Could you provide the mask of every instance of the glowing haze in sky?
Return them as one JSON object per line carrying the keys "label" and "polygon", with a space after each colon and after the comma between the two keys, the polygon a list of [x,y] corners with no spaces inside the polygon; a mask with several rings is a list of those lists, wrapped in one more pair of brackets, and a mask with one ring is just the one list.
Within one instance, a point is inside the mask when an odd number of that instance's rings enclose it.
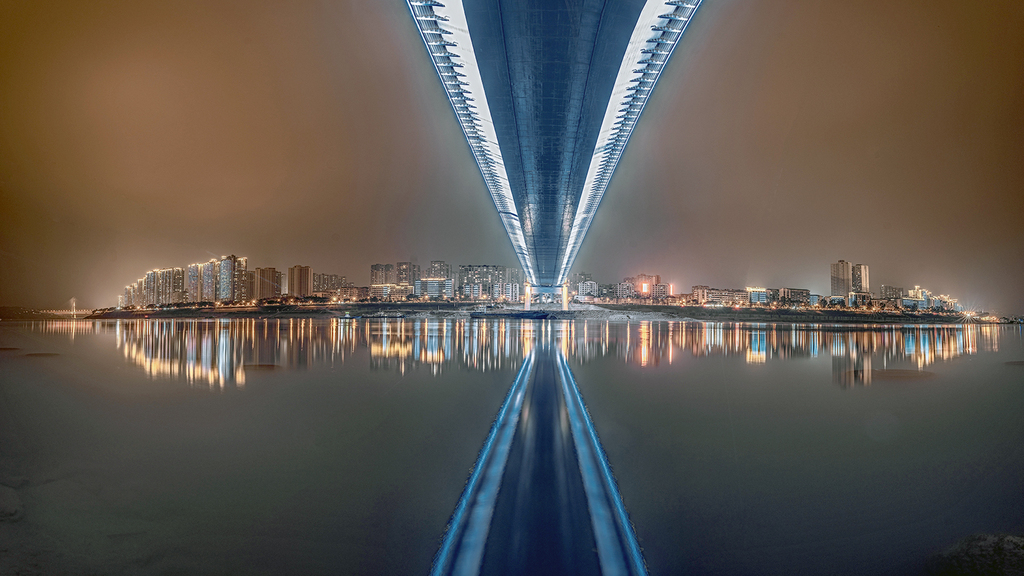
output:
{"label": "glowing haze in sky", "polygon": [[[367,285],[369,264],[404,260],[515,264],[514,254],[403,1],[276,2],[264,1],[141,2],[41,0],[0,2],[0,304],[51,307],[75,298],[85,307],[112,306],[123,287],[151,268],[178,266],[230,253],[247,256],[251,267],[306,265]],[[659,273],[680,292],[691,285],[801,287],[827,294],[829,263],[841,259],[869,265],[873,291],[884,283],[953,294],[967,305],[1016,314],[1024,310],[1024,33],[1024,4],[1014,0],[977,3],[909,1],[884,5],[823,1],[706,0],[665,72],[633,136],[574,266],[607,283],[638,273]]]}

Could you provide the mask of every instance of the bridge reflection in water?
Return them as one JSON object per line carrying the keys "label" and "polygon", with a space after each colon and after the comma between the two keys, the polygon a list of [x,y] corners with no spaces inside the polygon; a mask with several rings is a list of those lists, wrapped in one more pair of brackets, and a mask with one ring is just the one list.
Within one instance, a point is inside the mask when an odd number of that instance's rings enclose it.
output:
{"label": "bridge reflection in water", "polygon": [[647,574],[640,548],[597,435],[562,349],[551,340],[542,342],[526,358],[482,448],[472,474],[454,511],[432,571],[432,575],[511,574]]}

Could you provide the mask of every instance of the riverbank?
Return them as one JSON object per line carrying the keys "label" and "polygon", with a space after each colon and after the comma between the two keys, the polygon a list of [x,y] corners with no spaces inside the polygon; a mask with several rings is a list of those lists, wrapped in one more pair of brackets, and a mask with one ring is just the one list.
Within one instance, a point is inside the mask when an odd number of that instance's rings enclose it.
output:
{"label": "riverbank", "polygon": [[723,322],[845,324],[952,324],[965,322],[961,315],[926,312],[865,312],[850,310],[801,310],[758,308],[715,308],[625,304],[573,304],[567,312],[558,305],[534,305],[528,315],[521,307],[487,308],[477,304],[455,303],[345,303],[340,304],[248,306],[215,306],[199,308],[177,308],[138,310],[109,310],[90,315],[87,319],[212,318],[257,318],[262,319],[334,317],[389,318],[436,318],[445,319],[492,318],[629,321],[634,320],[659,321],[700,321]]}

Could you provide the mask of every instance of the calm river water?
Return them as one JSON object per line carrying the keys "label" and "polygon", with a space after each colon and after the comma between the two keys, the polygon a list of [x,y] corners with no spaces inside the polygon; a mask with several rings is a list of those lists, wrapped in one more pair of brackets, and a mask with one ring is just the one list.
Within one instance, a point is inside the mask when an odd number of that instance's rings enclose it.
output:
{"label": "calm river water", "polygon": [[288,320],[0,322],[0,483],[14,484],[25,509],[21,522],[0,522],[7,569],[113,574],[426,574],[490,427],[525,357],[540,346],[559,350],[567,359],[605,451],[651,574],[915,574],[929,555],[975,532],[1024,532],[1024,341],[1020,326],[847,326],[640,322],[295,319]]}

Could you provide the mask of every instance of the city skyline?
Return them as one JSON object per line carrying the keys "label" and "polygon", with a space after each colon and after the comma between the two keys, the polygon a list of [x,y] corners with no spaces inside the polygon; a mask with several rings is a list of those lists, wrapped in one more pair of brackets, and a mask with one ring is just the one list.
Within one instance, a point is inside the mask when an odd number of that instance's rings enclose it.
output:
{"label": "city skyline", "polygon": [[[75,296],[82,307],[100,307],[153,264],[195,262],[239,252],[283,270],[297,262],[354,276],[379,261],[515,263],[515,256],[404,5],[368,2],[326,6],[208,5],[187,13],[181,7],[110,2],[92,5],[56,2],[0,7],[0,268],[0,305],[55,307]],[[1024,215],[1024,97],[1018,89],[1024,75],[1024,9],[1012,2],[936,7],[919,3],[892,6],[882,20],[848,6],[802,2],[773,3],[705,2],[638,124],[574,267],[611,280],[654,269],[677,288],[700,284],[723,286],[800,286],[825,295],[822,266],[841,258],[871,265],[871,285],[922,286],[957,295],[966,306],[1019,315],[1024,236],[1019,223]],[[390,44],[373,42],[378,31],[398,28]]]}
{"label": "city skyline", "polygon": [[[520,268],[491,264],[452,264],[442,260],[432,260],[425,268],[414,262],[374,263],[369,268],[369,286],[360,286],[343,275],[313,271],[310,266],[296,265],[289,267],[286,274],[266,267],[247,270],[248,258],[231,255],[201,263],[194,263],[189,266],[149,270],[135,282],[125,286],[122,295],[117,296],[117,308],[173,305],[249,304],[258,301],[285,298],[329,298],[334,302],[396,301],[427,298],[521,302],[526,293],[525,272]],[[975,315],[985,311],[965,306],[957,295],[944,294],[916,284],[913,288],[882,284],[871,290],[869,265],[841,260],[830,264],[830,292],[820,294],[794,286],[729,288],[713,287],[706,284],[692,285],[690,292],[662,279],[661,275],[641,273],[613,282],[595,282],[593,274],[583,271],[575,272],[566,279],[567,295],[574,300],[585,302],[636,301],[660,302],[683,305],[819,307],[848,307],[866,309],[930,310]]]}

